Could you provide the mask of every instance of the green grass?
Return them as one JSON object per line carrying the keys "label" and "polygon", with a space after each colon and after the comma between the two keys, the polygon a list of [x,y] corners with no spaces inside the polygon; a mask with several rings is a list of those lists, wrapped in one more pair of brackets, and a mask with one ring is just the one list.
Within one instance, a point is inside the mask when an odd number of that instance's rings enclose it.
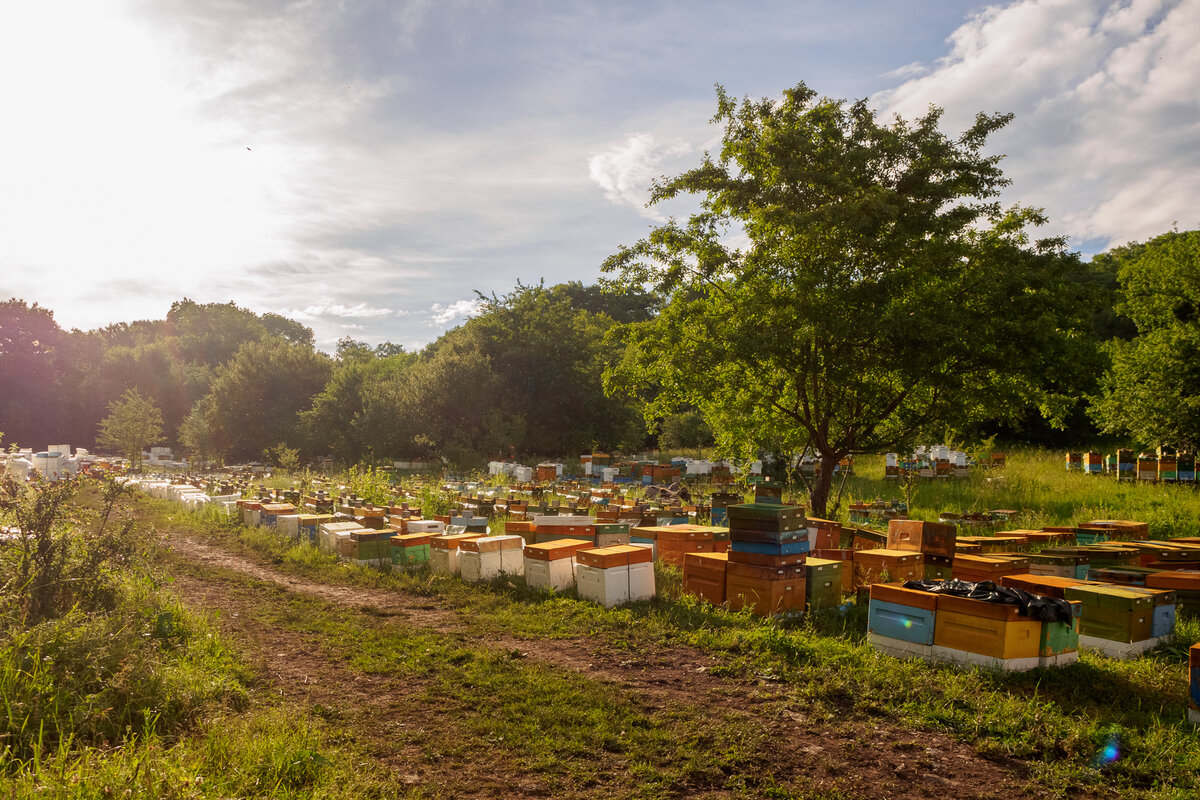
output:
{"label": "green grass", "polygon": [[[258,623],[292,631],[357,673],[410,679],[420,689],[410,701],[442,711],[445,736],[415,743],[432,763],[454,763],[479,743],[520,762],[558,792],[585,791],[642,796],[678,796],[720,788],[757,796],[789,796],[797,787],[772,786],[755,754],[765,745],[760,725],[686,706],[643,711],[612,686],[486,646],[491,634],[524,640],[587,639],[637,655],[690,646],[712,656],[711,672],[743,682],[767,681],[783,687],[785,700],[816,724],[881,721],[950,734],[972,744],[984,755],[1016,758],[1046,791],[1066,797],[1076,786],[1124,797],[1192,797],[1200,791],[1200,756],[1195,729],[1186,722],[1186,647],[1200,639],[1200,622],[1182,620],[1175,644],[1130,661],[1116,661],[1085,652],[1076,666],[1018,674],[898,661],[866,647],[864,609],[829,610],[815,619],[761,620],[680,595],[679,570],[658,568],[659,599],[614,609],[530,588],[518,579],[473,586],[423,569],[391,572],[354,567],[265,531],[140,498],[139,514],[163,530],[186,532],[312,581],[415,594],[456,613],[470,635],[411,629],[385,615],[335,608],[234,574],[221,577],[239,590],[271,598],[254,611]],[[10,769],[22,797],[52,788],[65,796],[108,796],[99,790],[147,780],[138,762],[188,787],[163,796],[327,796],[437,793],[428,787],[393,786],[382,772],[345,767],[364,760],[348,723],[322,713],[287,713],[252,700],[248,709],[226,701],[199,705],[188,724],[169,732],[132,725],[114,750],[100,751],[66,739]],[[940,512],[1015,508],[1025,511],[1012,528],[1118,517],[1150,522],[1152,536],[1195,535],[1200,521],[1200,497],[1191,488],[1126,484],[1064,471],[1059,453],[1010,450],[1006,469],[919,484],[911,514],[931,520]],[[847,480],[847,500],[901,497],[899,485],[883,481],[881,459],[858,459],[858,475]],[[207,566],[172,562],[169,569],[214,577]],[[1113,761],[1101,757],[1111,744],[1120,755]],[[92,787],[71,795],[66,786]]]}
{"label": "green grass", "polygon": [[[1008,452],[1006,467],[994,470],[974,469],[966,479],[928,479],[919,481],[909,516],[933,521],[940,512],[976,512],[1007,508],[1022,512],[1010,527],[1035,528],[1048,525],[1069,525],[1096,519],[1130,519],[1149,523],[1154,538],[1200,535],[1200,490],[1184,484],[1147,485],[1077,472],[1067,472],[1062,453],[1042,450],[1018,450]],[[855,475],[847,479],[842,513],[850,503],[892,498],[903,499],[903,490],[897,481],[884,481],[883,456],[857,458]]]}
{"label": "green grass", "polygon": [[[1132,661],[1116,661],[1085,652],[1077,666],[1015,674],[900,661],[878,654],[862,641],[865,624],[861,609],[851,607],[846,617],[832,611],[815,620],[763,621],[678,594],[678,570],[659,567],[660,598],[615,609],[525,587],[520,579],[475,586],[422,569],[389,573],[346,566],[310,547],[295,547],[268,531],[235,529],[220,535],[223,544],[274,562],[285,571],[312,579],[431,596],[460,613],[482,637],[494,632],[527,639],[592,637],[634,653],[647,647],[695,646],[716,657],[715,672],[737,678],[780,681],[813,718],[833,722],[848,713],[857,718],[896,720],[915,728],[944,731],[972,743],[984,754],[1009,756],[1024,761],[1043,787],[1064,792],[1070,786],[1099,784],[1132,797],[1182,797],[1200,790],[1200,755],[1195,731],[1186,721],[1186,647],[1200,639],[1200,623],[1181,622],[1176,645]],[[404,669],[426,662],[384,661],[374,666],[374,646],[363,646],[361,669]],[[1114,735],[1119,740],[1120,758],[1108,764],[1096,759]],[[462,680],[464,664],[446,673]],[[478,663],[472,654],[465,665]]]}

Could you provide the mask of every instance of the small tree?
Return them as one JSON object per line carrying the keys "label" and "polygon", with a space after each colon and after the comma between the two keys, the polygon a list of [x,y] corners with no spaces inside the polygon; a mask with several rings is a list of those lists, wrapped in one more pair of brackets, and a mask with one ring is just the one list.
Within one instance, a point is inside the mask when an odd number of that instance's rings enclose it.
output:
{"label": "small tree", "polygon": [[163,417],[156,405],[136,389],[129,389],[117,400],[108,405],[109,414],[101,421],[97,441],[100,448],[110,448],[128,459],[135,470],[141,467],[143,450],[163,440]]}

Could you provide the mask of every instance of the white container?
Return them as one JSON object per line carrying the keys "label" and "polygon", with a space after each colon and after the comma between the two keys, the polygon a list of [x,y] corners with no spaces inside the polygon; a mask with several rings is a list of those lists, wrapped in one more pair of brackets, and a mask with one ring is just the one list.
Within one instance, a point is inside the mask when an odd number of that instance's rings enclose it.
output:
{"label": "white container", "polygon": [[296,514],[290,515],[281,515],[276,517],[276,528],[287,535],[292,538],[299,538],[299,525],[300,515]]}
{"label": "white container", "polygon": [[580,564],[576,568],[576,581],[580,598],[597,602],[607,607],[613,607],[629,601],[629,566],[622,566],[605,569]]}
{"label": "white container", "polygon": [[969,666],[979,666],[989,669],[997,669],[1007,671],[1026,671],[1038,668],[1040,659],[1036,656],[1020,658],[1001,659],[937,645],[931,647],[933,660],[949,662]]}
{"label": "white container", "polygon": [[31,461],[22,457],[11,457],[7,460],[6,471],[19,481],[27,481],[34,466]]}
{"label": "white container", "polygon": [[564,591],[575,585],[575,560],[571,557],[548,561],[539,559],[524,558],[524,572],[527,585],[534,587],[550,589],[554,591]]}
{"label": "white container", "polygon": [[320,524],[318,528],[318,545],[319,549],[336,553],[336,533],[343,531],[350,531],[362,529],[360,525],[354,522],[331,522]]}
{"label": "white container", "polygon": [[[468,582],[477,582],[490,579],[498,574],[499,560],[499,553],[482,553],[471,551],[460,551],[457,558],[460,578]],[[493,559],[487,557],[494,555],[498,557],[494,559],[496,563],[492,565]],[[485,578],[485,568],[489,573]]]}
{"label": "white container", "polygon": [[584,515],[561,515],[559,516],[535,516],[533,522],[535,526],[572,526],[595,525],[595,517]]}
{"label": "white container", "polygon": [[452,550],[430,547],[430,567],[433,572],[454,575],[460,574],[460,568],[459,551],[456,549]]}
{"label": "white container", "polygon": [[898,467],[898,453],[886,453],[885,456],[885,467]]}
{"label": "white container", "polygon": [[445,523],[437,520],[409,520],[404,524],[408,533],[423,533],[440,534],[445,532]]}
{"label": "white container", "polygon": [[522,466],[514,467],[513,476],[518,482],[528,482],[532,480],[533,476],[533,469],[530,467]]}
{"label": "white container", "polygon": [[619,468],[611,467],[602,467],[600,471],[603,482],[612,482],[619,473]]}
{"label": "white container", "polygon": [[656,593],[654,565],[651,561],[628,565],[628,600],[633,601],[652,599]]}

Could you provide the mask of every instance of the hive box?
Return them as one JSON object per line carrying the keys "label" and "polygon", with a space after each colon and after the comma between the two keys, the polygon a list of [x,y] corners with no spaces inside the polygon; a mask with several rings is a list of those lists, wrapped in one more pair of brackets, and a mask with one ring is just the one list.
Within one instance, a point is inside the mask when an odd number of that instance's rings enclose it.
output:
{"label": "hive box", "polygon": [[654,558],[678,566],[682,566],[686,555],[690,553],[713,553],[714,530],[708,527],[688,524],[659,526],[639,526],[631,529],[631,539],[643,543],[652,543]]}
{"label": "hive box", "polygon": [[1039,667],[1050,667],[1065,666],[1078,660],[1078,647],[1079,641],[1078,622],[1083,605],[1077,601],[1069,601],[1072,608],[1072,622],[1043,621],[1038,645]]}
{"label": "hive box", "polygon": [[583,549],[576,551],[576,583],[580,597],[598,602],[609,608],[627,602],[653,598],[655,592],[653,564],[648,549],[625,545],[603,548]]}
{"label": "hive box", "polygon": [[[758,573],[753,575],[742,573],[734,574],[735,563],[730,562],[726,579],[726,597],[731,609],[735,611],[749,607],[757,616],[767,616],[788,611],[803,611],[806,599],[806,583],[802,566],[796,571],[786,572],[783,578],[767,578]],[[748,565],[740,565],[744,568],[759,569]]]}
{"label": "hive box", "polygon": [[938,594],[937,600],[933,652],[934,658],[960,663],[973,664],[1009,670],[1028,670],[1039,666],[1039,647],[1042,631],[1041,621],[1020,616],[1018,607]]}
{"label": "hive box", "polygon": [[436,572],[455,575],[460,575],[459,548],[463,540],[478,538],[478,534],[460,533],[456,534],[445,534],[434,536],[430,541],[430,566]]}
{"label": "hive box", "polygon": [[1083,603],[1079,629],[1079,646],[1096,649],[1114,658],[1129,658],[1157,645],[1163,640],[1153,636],[1154,624],[1154,596],[1129,589],[1100,583],[1069,587],[1063,592],[1067,600],[1079,600]]}
{"label": "hive box", "polygon": [[907,520],[893,519],[888,522],[887,549],[912,551],[949,558],[954,557],[957,532],[955,525],[914,520]]}
{"label": "hive box", "polygon": [[855,585],[860,586],[876,583],[923,579],[923,558],[921,553],[910,551],[883,549],[855,551],[853,559]]}
{"label": "hive box", "polygon": [[941,556],[923,554],[923,576],[925,580],[939,581],[952,579],[952,559]]}
{"label": "hive box", "polygon": [[870,588],[870,596],[868,612],[868,639],[875,648],[895,657],[931,657],[935,630],[937,595],[923,591],[905,589],[898,584],[873,584]]}
{"label": "hive box", "polygon": [[728,557],[727,553],[690,553],[684,556],[683,567],[683,590],[715,605],[720,605],[725,602]]}
{"label": "hive box", "polygon": [[809,557],[804,562],[806,585],[806,607],[810,609],[831,608],[837,607],[841,603],[843,562],[835,560]]}
{"label": "hive box", "polygon": [[524,568],[527,585],[559,591],[566,590],[575,584],[576,565],[575,554],[578,550],[592,548],[594,544],[589,540],[579,540],[561,539],[552,542],[528,545],[524,549]]}
{"label": "hive box", "polygon": [[361,529],[359,523],[343,521],[320,524],[318,531],[318,547],[324,551],[338,553],[338,534]]}
{"label": "hive box", "polygon": [[965,581],[978,582],[988,580],[998,583],[1003,576],[1028,573],[1030,564],[1029,558],[1016,558],[996,556],[975,556],[960,553],[955,556],[952,571],[954,577]]}
{"label": "hive box", "polygon": [[393,565],[401,565],[405,566],[426,563],[430,560],[430,542],[434,534],[428,533],[411,533],[393,536],[389,541],[391,561]]}
{"label": "hive box", "polygon": [[503,535],[464,540],[459,547],[459,567],[461,578],[471,582],[491,580],[504,574],[513,575],[523,574],[524,561],[523,552],[524,539],[517,535]]}
{"label": "hive box", "polygon": [[1189,667],[1190,677],[1188,719],[1194,724],[1200,725],[1200,642],[1189,648]]}

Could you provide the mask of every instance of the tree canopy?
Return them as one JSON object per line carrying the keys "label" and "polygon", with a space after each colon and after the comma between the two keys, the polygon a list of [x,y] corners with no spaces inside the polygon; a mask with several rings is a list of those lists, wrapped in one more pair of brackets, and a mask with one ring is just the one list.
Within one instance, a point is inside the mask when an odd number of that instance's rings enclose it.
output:
{"label": "tree canopy", "polygon": [[665,417],[682,405],[700,408],[726,451],[750,457],[762,450],[790,452],[811,446],[822,458],[810,499],[815,513],[824,514],[833,468],[844,456],[900,447],[922,432],[962,429],[976,420],[1002,418],[1033,402],[1058,419],[1070,408],[1083,326],[1076,278],[1082,267],[1057,239],[1030,241],[1026,229],[1044,222],[1039,211],[1001,207],[994,199],[1007,182],[999,167],[1000,157],[983,153],[985,142],[1011,115],[981,115],[956,139],[940,132],[941,112],[935,107],[920,119],[880,124],[865,100],[852,103],[823,98],[801,83],[778,100],[736,101],[718,86],[715,122],[725,126],[720,154],[688,172],[654,183],[651,204],[686,195],[698,195],[701,209],[684,222],[671,219],[635,245],[622,248],[603,265],[625,285],[653,290],[665,304],[660,315],[624,330],[625,357],[608,375],[609,390],[643,392],[648,418]]}
{"label": "tree canopy", "polygon": [[1116,263],[1121,296],[1116,309],[1133,321],[1138,334],[1131,339],[1114,338],[1107,347],[1113,363],[1101,382],[1101,393],[1092,404],[1092,413],[1106,432],[1130,434],[1143,444],[1200,448],[1200,231],[1170,232],[1143,244],[1137,243],[1114,249],[1106,256]]}

